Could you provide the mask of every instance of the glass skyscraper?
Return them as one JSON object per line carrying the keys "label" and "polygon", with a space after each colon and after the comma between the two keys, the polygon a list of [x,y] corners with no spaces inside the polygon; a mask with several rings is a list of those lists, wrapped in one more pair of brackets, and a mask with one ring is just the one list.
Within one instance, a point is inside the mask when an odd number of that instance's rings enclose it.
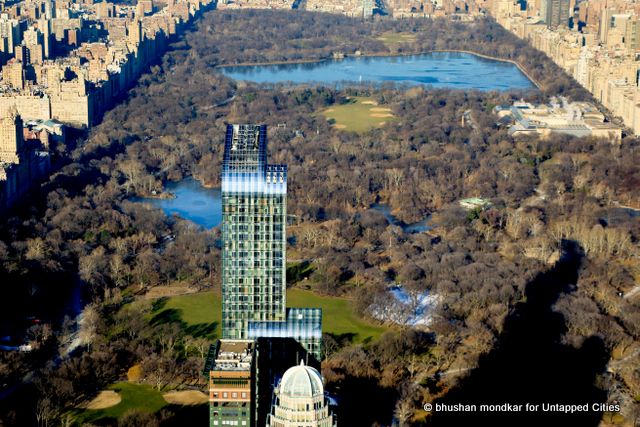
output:
{"label": "glass skyscraper", "polygon": [[224,339],[247,339],[248,321],[284,321],[286,317],[286,269],[285,260],[286,238],[286,209],[287,167],[283,165],[268,165],[266,161],[266,125],[228,125],[227,129],[222,177],[222,239],[223,243],[222,264],[222,307],[223,317],[222,334]]}
{"label": "glass skyscraper", "polygon": [[267,131],[265,125],[231,124],[227,126],[222,176],[222,335],[223,339],[253,339],[261,337],[289,337],[297,340],[320,361],[321,313],[319,309],[286,309],[286,221],[287,165],[267,165]]}

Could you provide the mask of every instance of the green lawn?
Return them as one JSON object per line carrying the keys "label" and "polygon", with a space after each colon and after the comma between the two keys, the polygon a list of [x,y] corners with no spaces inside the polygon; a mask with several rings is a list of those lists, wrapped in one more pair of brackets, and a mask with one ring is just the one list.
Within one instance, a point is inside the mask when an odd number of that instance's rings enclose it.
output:
{"label": "green lawn", "polygon": [[212,291],[202,293],[182,295],[168,298],[162,298],[156,302],[156,309],[153,314],[152,322],[159,323],[173,321],[177,321],[182,322],[185,330],[189,334],[197,337],[202,336],[212,339],[218,338],[220,333],[221,313],[221,297]]}
{"label": "green lawn", "polygon": [[287,305],[291,307],[308,307],[312,308],[319,307],[323,309],[323,331],[336,335],[351,334],[355,334],[354,339],[355,343],[370,339],[375,341],[387,328],[370,323],[359,317],[354,311],[351,301],[342,298],[322,296],[309,291],[294,289],[287,290]]}
{"label": "green lawn", "polygon": [[[205,336],[212,339],[217,338],[220,331],[221,313],[221,296],[212,290],[204,293],[183,295],[162,299],[153,317],[153,322],[172,321],[182,321],[186,331],[191,334]],[[354,341],[359,342],[369,339],[377,339],[386,328],[368,322],[358,317],[354,312],[351,301],[342,298],[322,296],[309,291],[290,288],[287,292],[287,305],[291,307],[319,307],[323,309],[323,331],[337,335],[354,334]]]}
{"label": "green lawn", "polygon": [[120,394],[122,401],[118,404],[109,408],[97,410],[79,409],[74,411],[74,421],[79,425],[86,423],[92,423],[100,420],[105,421],[108,419],[116,420],[128,411],[133,409],[150,413],[154,413],[168,405],[160,392],[148,385],[135,384],[126,382],[118,382],[108,388],[114,390]]}
{"label": "green lawn", "polygon": [[416,39],[416,35],[411,33],[403,32],[396,33],[394,32],[386,32],[381,35],[376,39],[382,41],[386,45],[390,47],[396,47],[400,44],[405,43],[413,43]]}
{"label": "green lawn", "polygon": [[319,112],[327,119],[332,122],[337,129],[359,133],[364,132],[373,128],[382,126],[388,122],[398,120],[388,107],[376,105],[375,101],[371,98],[365,97],[352,97],[347,104],[337,104]]}

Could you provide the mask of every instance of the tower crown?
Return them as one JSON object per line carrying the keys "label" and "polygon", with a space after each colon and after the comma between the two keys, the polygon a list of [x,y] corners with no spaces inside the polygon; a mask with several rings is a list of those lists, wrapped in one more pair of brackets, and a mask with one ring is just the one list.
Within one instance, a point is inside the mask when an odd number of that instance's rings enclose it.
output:
{"label": "tower crown", "polygon": [[266,125],[242,124],[229,124],[227,127],[225,146],[223,169],[223,173],[258,173],[262,174],[266,170],[267,146]]}

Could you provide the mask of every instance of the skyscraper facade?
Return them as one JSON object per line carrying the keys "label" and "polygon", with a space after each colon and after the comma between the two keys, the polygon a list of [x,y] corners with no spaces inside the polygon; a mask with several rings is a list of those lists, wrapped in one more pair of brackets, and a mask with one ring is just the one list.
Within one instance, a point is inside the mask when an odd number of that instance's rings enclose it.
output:
{"label": "skyscraper facade", "polygon": [[564,27],[568,26],[569,19],[570,15],[570,0],[544,0],[546,4],[546,10],[545,21],[548,27],[553,28],[560,27]]}
{"label": "skyscraper facade", "polygon": [[287,167],[283,165],[268,165],[266,160],[267,154],[267,131],[264,125],[234,125],[227,126],[222,177],[222,243],[223,247],[222,256],[222,334],[224,339],[247,339],[249,321],[269,322],[286,320],[286,267],[285,263],[286,237],[286,213]]}
{"label": "skyscraper facade", "polygon": [[254,362],[254,351],[255,345],[254,341],[240,340],[219,340],[215,346],[213,359],[211,360],[209,372],[210,412],[210,427],[229,426],[252,427],[254,400],[252,382],[252,370]]}
{"label": "skyscraper facade", "polygon": [[311,368],[320,369],[320,362],[311,356],[297,340],[290,338],[274,338],[270,337],[253,340],[218,340],[211,346],[204,371],[209,381],[210,427],[242,426],[249,427],[265,427],[272,407],[274,387],[287,370],[303,361]]}
{"label": "skyscraper facade", "polygon": [[210,380],[210,427],[265,425],[270,406],[269,402],[276,377],[281,375],[291,358],[306,361],[317,367],[321,358],[322,312],[320,308],[286,308],[286,228],[287,166],[267,164],[267,130],[265,125],[233,124],[227,126],[222,173],[222,337],[210,350],[204,370]]}

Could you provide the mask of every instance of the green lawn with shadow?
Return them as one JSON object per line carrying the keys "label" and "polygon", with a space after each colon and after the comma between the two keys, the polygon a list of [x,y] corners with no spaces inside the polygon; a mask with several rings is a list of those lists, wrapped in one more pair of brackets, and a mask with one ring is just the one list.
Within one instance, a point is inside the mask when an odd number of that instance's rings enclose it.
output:
{"label": "green lawn with shadow", "polygon": [[221,298],[213,292],[202,292],[204,293],[191,294],[169,297],[160,298],[154,302],[154,310],[152,316],[151,323],[154,324],[177,322],[181,324],[183,329],[186,333],[195,337],[205,337],[211,339],[217,338],[220,332],[219,327],[221,320]]}
{"label": "green lawn with shadow", "polygon": [[85,423],[95,423],[99,425],[114,425],[116,420],[128,411],[133,410],[144,412],[154,413],[169,405],[163,398],[161,393],[149,385],[120,382],[112,385],[108,388],[117,392],[121,398],[121,402],[114,406],[108,408],[96,410],[82,409],[73,410],[74,420],[79,426]]}
{"label": "green lawn with shadow", "polygon": [[289,289],[287,292],[287,306],[292,307],[308,307],[313,308],[317,307],[322,308],[323,322],[323,332],[331,334],[338,337],[352,337],[348,341],[361,342],[375,340],[388,329],[382,325],[377,325],[362,318],[355,313],[352,301],[343,298],[319,295],[311,291],[296,289]]}
{"label": "green lawn with shadow", "polygon": [[[218,292],[210,291],[200,293],[177,296],[159,299],[154,305],[155,308],[151,322],[156,324],[166,322],[178,322],[182,324],[185,331],[193,336],[202,336],[212,339],[219,338],[221,317],[221,297]],[[323,331],[339,337],[348,337],[351,342],[363,342],[377,339],[387,328],[373,323],[359,317],[355,312],[351,301],[344,298],[325,296],[319,295],[311,291],[296,289],[287,289],[287,307],[318,307],[323,309]]]}

